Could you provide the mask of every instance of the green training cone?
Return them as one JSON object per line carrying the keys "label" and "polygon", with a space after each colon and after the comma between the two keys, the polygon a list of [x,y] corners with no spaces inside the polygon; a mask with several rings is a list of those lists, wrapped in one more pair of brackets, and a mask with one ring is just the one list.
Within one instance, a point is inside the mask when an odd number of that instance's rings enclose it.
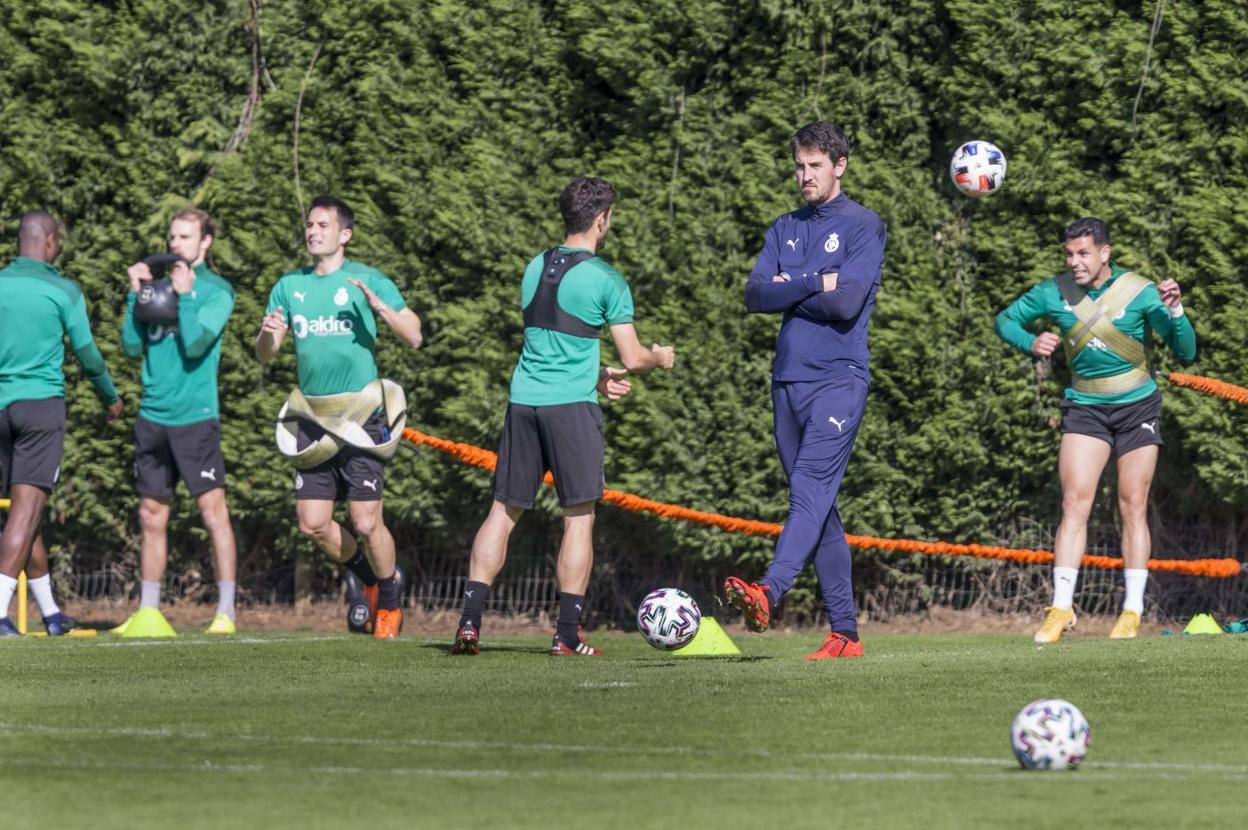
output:
{"label": "green training cone", "polygon": [[124,631],[120,632],[120,636],[126,638],[166,638],[177,637],[177,634],[159,609],[154,607],[140,609],[133,614],[125,625]]}
{"label": "green training cone", "polygon": [[741,655],[741,651],[713,617],[705,617],[701,619],[698,631],[693,640],[687,645],[671,653],[675,656]]}
{"label": "green training cone", "polygon": [[1215,620],[1211,614],[1205,613],[1195,615],[1190,621],[1182,633],[1186,635],[1205,634],[1220,634],[1224,633],[1223,629]]}

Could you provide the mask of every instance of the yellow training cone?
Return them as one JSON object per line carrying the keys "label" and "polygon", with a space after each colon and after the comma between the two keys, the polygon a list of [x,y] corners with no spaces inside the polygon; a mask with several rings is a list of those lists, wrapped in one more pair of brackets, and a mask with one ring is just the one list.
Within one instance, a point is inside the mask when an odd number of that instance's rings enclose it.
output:
{"label": "yellow training cone", "polygon": [[740,655],[741,651],[713,617],[705,617],[701,619],[698,632],[689,644],[672,652],[673,656],[717,656]]}
{"label": "yellow training cone", "polygon": [[177,634],[159,609],[154,607],[140,608],[130,618],[120,636],[126,638],[176,638]]}
{"label": "yellow training cone", "polygon": [[1184,630],[1183,634],[1187,635],[1206,634],[1223,634],[1224,632],[1222,628],[1209,613],[1195,615]]}

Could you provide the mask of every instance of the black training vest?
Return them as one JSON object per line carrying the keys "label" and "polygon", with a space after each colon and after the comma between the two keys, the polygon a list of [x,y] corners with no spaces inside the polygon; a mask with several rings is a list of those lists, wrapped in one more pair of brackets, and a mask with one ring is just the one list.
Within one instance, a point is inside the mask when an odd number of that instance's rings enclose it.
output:
{"label": "black training vest", "polygon": [[593,258],[594,254],[586,251],[562,252],[557,248],[550,248],[543,255],[542,270],[537,289],[531,301],[523,310],[524,327],[542,328],[583,338],[598,339],[600,335],[600,327],[592,325],[570,314],[560,307],[557,301],[558,288],[566,273],[577,264]]}

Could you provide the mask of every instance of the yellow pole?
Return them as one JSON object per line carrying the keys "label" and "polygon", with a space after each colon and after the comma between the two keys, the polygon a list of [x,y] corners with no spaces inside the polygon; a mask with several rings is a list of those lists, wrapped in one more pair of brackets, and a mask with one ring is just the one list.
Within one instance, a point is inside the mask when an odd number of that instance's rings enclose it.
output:
{"label": "yellow pole", "polygon": [[19,572],[17,594],[17,625],[19,632],[24,636],[27,632],[27,578],[25,572]]}
{"label": "yellow pole", "polygon": [[0,509],[9,509],[11,505],[11,501],[8,499],[0,499]]}

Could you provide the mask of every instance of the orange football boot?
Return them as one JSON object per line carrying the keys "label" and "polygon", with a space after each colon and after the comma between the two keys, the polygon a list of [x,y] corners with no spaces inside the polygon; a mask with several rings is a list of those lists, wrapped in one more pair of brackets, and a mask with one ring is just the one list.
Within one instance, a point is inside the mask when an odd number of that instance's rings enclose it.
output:
{"label": "orange football boot", "polygon": [[815,660],[862,657],[864,653],[861,641],[857,642],[852,641],[844,635],[836,632],[830,632],[825,638],[819,649],[805,656],[805,660]]}

